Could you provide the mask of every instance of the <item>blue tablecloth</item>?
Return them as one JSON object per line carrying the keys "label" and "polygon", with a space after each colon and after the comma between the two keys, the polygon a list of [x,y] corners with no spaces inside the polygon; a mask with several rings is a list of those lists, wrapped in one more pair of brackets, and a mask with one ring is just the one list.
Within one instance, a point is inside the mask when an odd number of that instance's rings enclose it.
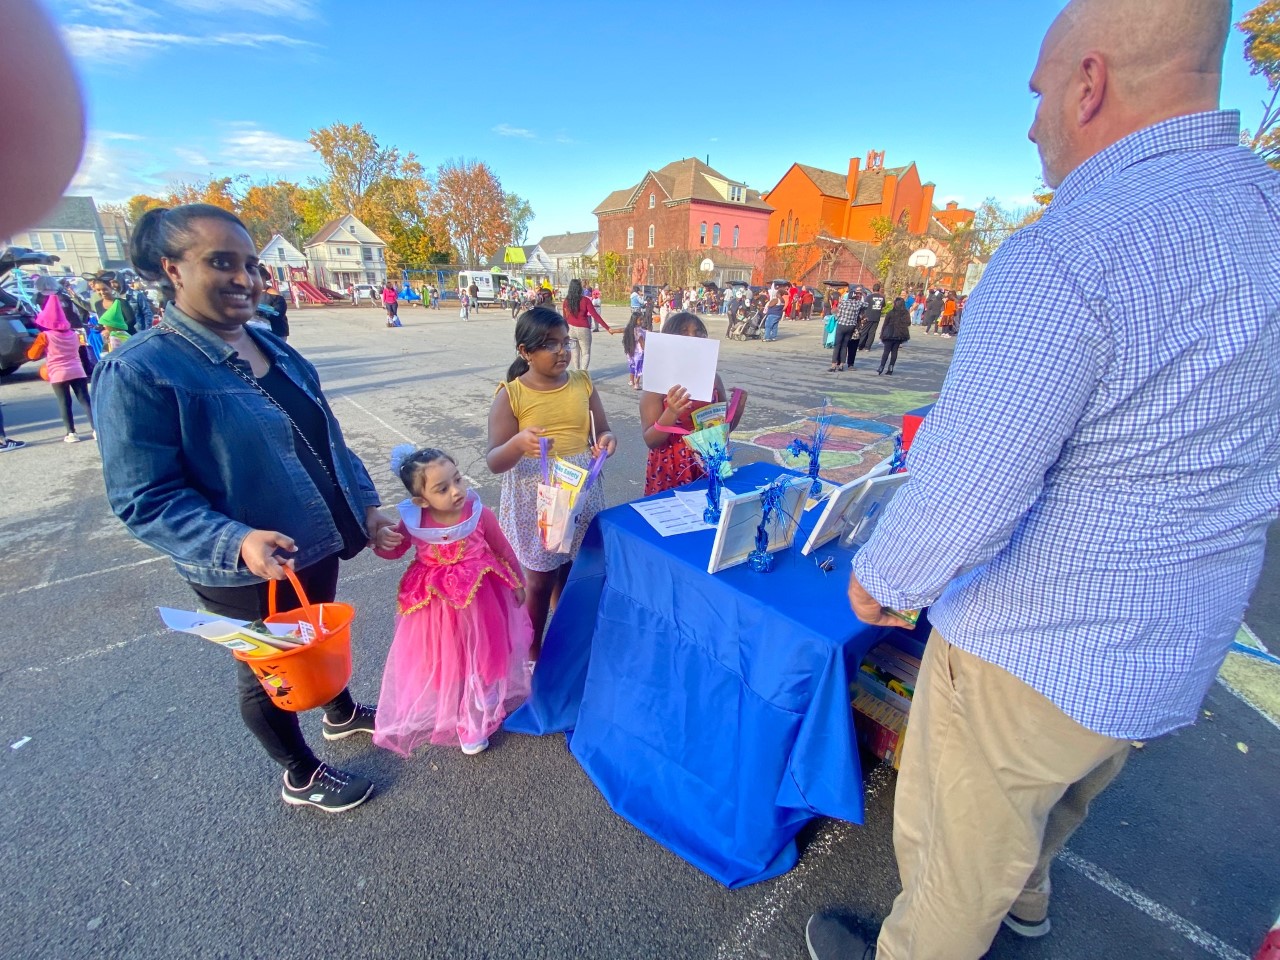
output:
{"label": "blue tablecloth", "polygon": [[[628,504],[602,512],[588,531],[547,634],[529,701],[507,720],[506,729],[536,735],[572,730],[569,747],[616,813],[727,886],[738,887],[780,875],[797,863],[796,832],[817,814],[862,823],[862,781],[847,689],[861,659],[887,632],[856,621],[846,601],[851,553],[834,542],[816,552],[836,559],[835,571],[825,574],[799,550],[822,508],[809,511],[791,551],[776,554],[773,572],[759,575],[743,564],[712,576],[706,573],[714,532],[699,532],[663,538]],[[741,492],[789,471],[760,462],[742,467],[726,485]]]}

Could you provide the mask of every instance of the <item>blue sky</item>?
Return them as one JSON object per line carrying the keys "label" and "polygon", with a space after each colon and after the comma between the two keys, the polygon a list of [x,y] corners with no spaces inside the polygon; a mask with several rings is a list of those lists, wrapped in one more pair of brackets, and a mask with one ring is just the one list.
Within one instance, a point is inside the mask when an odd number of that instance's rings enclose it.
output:
{"label": "blue sky", "polygon": [[[1060,0],[924,0],[894,4],[818,0],[794,8],[799,20],[789,29],[776,2],[546,3],[539,5],[392,0],[356,4],[334,0],[47,0],[81,68],[89,106],[90,143],[73,191],[92,193],[100,203],[162,190],[169,181],[245,172],[254,179],[304,179],[321,171],[306,140],[310,129],[336,121],[361,122],[383,142],[417,154],[428,168],[459,155],[483,160],[536,211],[530,241],[550,232],[596,228],[591,209],[612,190],[634,184],[646,170],[686,156],[709,157],[712,166],[763,191],[773,186],[794,160],[842,172],[849,158],[884,149],[889,167],[915,160],[924,179],[937,183],[937,203],[953,198],[971,207],[991,195],[1012,206],[1027,204],[1039,178],[1039,161],[1026,135],[1034,107],[1026,86],[1044,31],[1063,4]],[[1233,30],[1226,55],[1223,106],[1241,110],[1244,125],[1255,125],[1266,84],[1247,73],[1240,32]],[[1255,2],[1244,0],[1233,5],[1233,22]]]}

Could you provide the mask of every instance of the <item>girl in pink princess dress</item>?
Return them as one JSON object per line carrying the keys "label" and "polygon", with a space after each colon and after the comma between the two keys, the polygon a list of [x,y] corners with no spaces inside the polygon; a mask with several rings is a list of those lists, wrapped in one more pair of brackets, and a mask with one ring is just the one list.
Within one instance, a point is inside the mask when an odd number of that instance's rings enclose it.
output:
{"label": "girl in pink princess dress", "polygon": [[481,752],[510,710],[529,695],[529,678],[525,668],[533,638],[520,564],[493,514],[467,485],[454,460],[441,450],[401,446],[392,451],[392,467],[412,496],[398,504],[399,522],[393,529],[404,538],[395,546],[390,536],[380,537],[374,552],[386,559],[398,559],[412,546],[416,553],[400,583],[397,623],[382,682],[374,743],[406,756],[423,743],[458,744],[468,756]]}

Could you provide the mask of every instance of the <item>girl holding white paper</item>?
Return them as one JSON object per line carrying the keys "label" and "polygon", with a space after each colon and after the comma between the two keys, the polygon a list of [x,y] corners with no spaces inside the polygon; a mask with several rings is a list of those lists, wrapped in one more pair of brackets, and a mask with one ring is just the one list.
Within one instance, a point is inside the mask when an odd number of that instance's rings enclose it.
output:
{"label": "girl holding white paper", "polygon": [[397,506],[399,540],[388,536],[374,547],[377,555],[396,560],[413,547],[416,554],[400,582],[395,635],[383,675],[373,742],[406,757],[421,744],[459,745],[468,756],[481,752],[510,710],[527,697],[530,686],[525,664],[532,635],[519,563],[495,516],[468,486],[452,457],[440,450],[401,445],[391,451],[391,468],[412,495]]}
{"label": "girl holding white paper", "polygon": [[[644,494],[649,496],[699,479],[705,473],[694,452],[680,438],[694,429],[692,413],[706,402],[693,399],[683,386],[677,385],[670,388],[665,395],[646,391],[640,398],[640,416],[644,441],[649,449]],[[671,316],[664,326],[664,333],[702,338],[708,337],[707,328],[696,314],[681,312]],[[746,391],[734,391],[737,401],[732,411],[728,411],[730,431],[736,428],[745,409]],[[711,402],[725,402],[731,396],[717,372],[715,379],[715,394]]]}
{"label": "girl holding white paper", "polygon": [[533,635],[532,658],[537,658],[550,606],[557,600],[587,526],[605,504],[601,483],[590,484],[581,494],[585,499],[571,552],[564,554],[545,549],[538,527],[538,487],[542,477],[542,440],[550,440],[552,455],[588,470],[597,454],[612,455],[617,447],[602,404],[586,370],[568,370],[572,345],[566,320],[550,308],[536,307],[521,314],[514,333],[518,356],[495,394],[489,415],[487,464],[494,473],[504,475],[499,515],[502,530],[514,549],[524,571]]}

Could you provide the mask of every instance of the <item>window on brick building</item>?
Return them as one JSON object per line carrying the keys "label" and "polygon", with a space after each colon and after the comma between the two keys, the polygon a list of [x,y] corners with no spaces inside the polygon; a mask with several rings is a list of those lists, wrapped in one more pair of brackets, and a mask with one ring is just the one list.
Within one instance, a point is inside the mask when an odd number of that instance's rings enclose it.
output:
{"label": "window on brick building", "polygon": [[721,228],[720,224],[716,223],[712,225],[712,235],[711,242],[713,246],[719,246],[721,241]]}
{"label": "window on brick building", "polygon": [[655,244],[655,226],[650,223],[648,230],[648,247],[653,248]]}
{"label": "window on brick building", "polygon": [[626,237],[626,249],[634,249],[634,227],[628,227]]}
{"label": "window on brick building", "polygon": [[705,245],[707,240],[707,225],[705,221],[700,224],[699,233],[699,245]]}
{"label": "window on brick building", "polygon": [[737,248],[739,244],[739,227],[735,225],[732,232],[732,247]]}
{"label": "window on brick building", "polygon": [[655,194],[651,193],[649,196],[649,208],[654,210],[656,202],[655,198]]}

